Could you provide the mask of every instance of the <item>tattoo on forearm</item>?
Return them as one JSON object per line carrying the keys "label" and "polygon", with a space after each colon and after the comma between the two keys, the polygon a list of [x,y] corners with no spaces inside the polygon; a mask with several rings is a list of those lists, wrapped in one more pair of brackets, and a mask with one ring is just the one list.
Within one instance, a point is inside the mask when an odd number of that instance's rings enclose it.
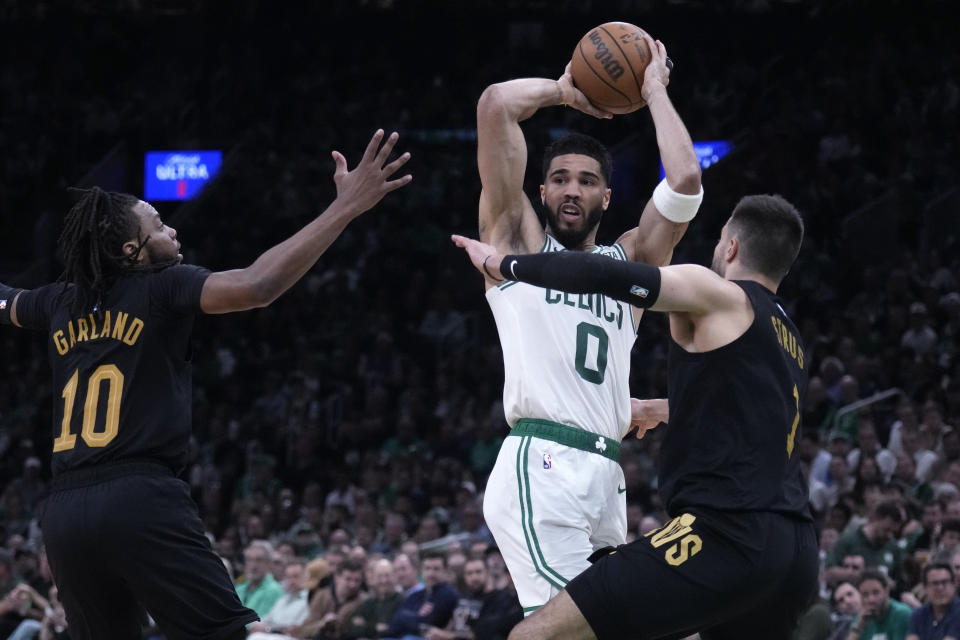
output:
{"label": "tattoo on forearm", "polygon": [[558,96],[558,104],[562,105],[566,105],[564,93],[562,88],[559,82],[555,85]]}

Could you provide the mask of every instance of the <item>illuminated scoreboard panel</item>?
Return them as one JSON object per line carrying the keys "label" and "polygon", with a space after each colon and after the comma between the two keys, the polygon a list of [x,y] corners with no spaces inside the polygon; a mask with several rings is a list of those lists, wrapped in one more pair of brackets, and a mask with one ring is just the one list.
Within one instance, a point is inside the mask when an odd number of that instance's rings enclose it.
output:
{"label": "illuminated scoreboard panel", "polygon": [[[693,144],[701,169],[705,170],[717,162],[733,150],[733,144],[725,140],[714,140],[712,141],[694,141]],[[660,169],[660,178],[663,179],[665,175],[661,162]]]}
{"label": "illuminated scoreboard panel", "polygon": [[201,191],[219,172],[222,161],[222,153],[218,150],[176,150],[174,151],[153,151],[145,153],[144,199],[148,201],[177,200],[188,200],[198,195]]}

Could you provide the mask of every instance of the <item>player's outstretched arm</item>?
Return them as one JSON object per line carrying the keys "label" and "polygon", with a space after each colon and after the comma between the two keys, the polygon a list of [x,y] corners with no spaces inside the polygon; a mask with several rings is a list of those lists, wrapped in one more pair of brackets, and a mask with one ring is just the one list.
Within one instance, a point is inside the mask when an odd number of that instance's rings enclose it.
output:
{"label": "player's outstretched arm", "polygon": [[491,281],[511,280],[525,282],[536,286],[577,293],[599,293],[641,307],[664,312],[676,312],[700,315],[727,311],[741,305],[746,298],[741,288],[701,265],[686,264],[658,267],[644,263],[619,261],[602,255],[579,252],[558,252],[524,255],[501,255],[491,246],[456,234],[452,238],[456,245],[466,250],[472,263]]}
{"label": "player's outstretched arm", "polygon": [[660,266],[669,264],[674,248],[684,234],[691,220],[696,214],[702,199],[701,172],[689,133],[671,101],[666,88],[669,82],[670,71],[666,64],[667,52],[662,42],[653,40],[649,35],[643,35],[652,55],[646,70],[641,95],[646,101],[653,120],[665,178],[658,186],[642,212],[638,226],[627,232],[618,240],[630,259]]}
{"label": "player's outstretched arm", "polygon": [[389,179],[411,158],[407,152],[387,164],[387,160],[399,137],[394,131],[383,143],[384,131],[378,130],[372,137],[360,162],[352,171],[348,171],[346,158],[336,150],[332,153],[336,166],[334,177],[338,195],[323,213],[291,237],[265,252],[247,268],[214,273],[207,278],[201,293],[201,309],[208,314],[226,313],[267,306],[300,279],[313,265],[352,220],[375,205],[387,194],[409,183],[413,177],[409,174],[393,180]]}
{"label": "player's outstretched arm", "polygon": [[590,105],[583,94],[573,86],[569,66],[559,80],[540,78],[517,79],[489,86],[481,95],[477,107],[478,168],[482,186],[479,210],[479,230],[480,238],[506,250],[529,251],[538,250],[544,239],[544,232],[529,200],[522,190],[527,160],[527,149],[520,123],[530,117],[540,108],[557,105],[568,105],[592,116],[605,118],[613,116]]}

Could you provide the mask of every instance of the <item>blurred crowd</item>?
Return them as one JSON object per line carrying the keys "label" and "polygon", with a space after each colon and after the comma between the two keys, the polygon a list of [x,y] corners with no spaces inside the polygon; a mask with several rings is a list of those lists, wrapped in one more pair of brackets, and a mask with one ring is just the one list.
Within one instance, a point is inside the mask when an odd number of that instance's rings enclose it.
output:
{"label": "blurred crowd", "polygon": [[[486,84],[520,76],[558,76],[573,44],[595,20],[591,14],[552,20],[523,13],[505,21],[485,13],[434,33],[388,3],[336,4],[337,26],[324,22],[322,15],[248,1],[215,29],[210,11],[146,20],[85,14],[26,19],[0,12],[0,148],[0,280],[21,286],[40,285],[59,274],[51,249],[68,201],[65,188],[90,173],[121,181],[114,188],[137,192],[140,151],[152,148],[224,148],[224,172],[194,203],[156,203],[180,236],[186,260],[215,269],[243,266],[319,212],[334,196],[329,150],[337,148],[353,163],[377,126],[401,132],[400,149],[412,151],[413,184],[352,224],[302,282],[266,310],[197,320],[194,339],[194,436],[183,478],[189,482],[215,549],[235,577],[241,597],[264,618],[250,633],[297,638],[501,638],[523,613],[482,515],[484,485],[507,429],[500,400],[503,378],[501,351],[479,278],[447,240],[450,233],[476,234],[475,104]],[[782,293],[802,334],[811,378],[803,407],[801,454],[822,539],[821,599],[806,613],[797,637],[808,640],[868,632],[894,615],[942,617],[952,604],[960,558],[960,217],[957,195],[960,53],[940,28],[943,4],[922,2],[907,21],[878,10],[866,24],[853,8],[805,10],[792,2],[742,14],[714,33],[712,11],[675,5],[660,22],[642,13],[631,19],[663,38],[677,64],[670,92],[694,139],[731,139],[735,152],[704,172],[705,203],[673,260],[706,262],[729,209],[745,193],[778,192],[799,205],[809,234]],[[35,522],[49,481],[52,401],[44,340],[5,328],[0,334],[0,542],[0,638],[67,637]],[[596,123],[570,110],[550,109],[523,123],[530,150],[529,192],[539,183],[539,151],[561,129],[594,134],[614,151],[613,205],[601,226],[600,241],[611,242],[634,221],[658,178],[654,131],[645,112]],[[662,427],[622,447],[631,539],[665,522],[655,483]],[[634,349],[630,389],[635,397],[666,397],[666,324],[657,314],[645,314]]]}

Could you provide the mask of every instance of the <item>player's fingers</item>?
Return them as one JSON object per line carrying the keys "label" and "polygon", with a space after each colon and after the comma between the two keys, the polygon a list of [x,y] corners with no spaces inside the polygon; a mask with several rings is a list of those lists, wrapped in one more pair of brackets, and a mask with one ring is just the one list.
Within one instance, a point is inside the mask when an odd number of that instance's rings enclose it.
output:
{"label": "player's fingers", "polygon": [[647,45],[651,55],[651,61],[661,59],[661,53],[659,48],[657,44],[652,37],[648,34],[645,33],[641,36]]}
{"label": "player's fingers", "polygon": [[659,40],[657,40],[658,49],[661,57],[667,70],[667,76],[669,79],[669,75],[672,70],[672,61],[670,61],[666,48],[663,42]]}
{"label": "player's fingers", "polygon": [[384,184],[385,190],[385,194],[395,190],[400,188],[411,182],[413,178],[411,174],[408,174],[404,176],[395,180],[385,182]]}
{"label": "player's fingers", "polygon": [[602,119],[612,119],[613,114],[595,106],[587,100],[584,95],[584,98],[580,104],[578,104],[578,108],[585,113],[594,117]]}
{"label": "player's fingers", "polygon": [[370,162],[375,157],[384,133],[383,129],[378,129],[373,135],[363,155],[362,160],[364,162]]}
{"label": "player's fingers", "polygon": [[461,248],[466,248],[468,239],[463,236],[456,234],[452,234],[451,238],[455,245]]}
{"label": "player's fingers", "polygon": [[383,171],[388,176],[392,175],[410,159],[411,155],[409,152],[406,152],[384,167]]}
{"label": "player's fingers", "polygon": [[397,132],[393,132],[387,137],[386,141],[380,149],[376,157],[376,162],[377,166],[383,166],[393,149],[399,137]]}

